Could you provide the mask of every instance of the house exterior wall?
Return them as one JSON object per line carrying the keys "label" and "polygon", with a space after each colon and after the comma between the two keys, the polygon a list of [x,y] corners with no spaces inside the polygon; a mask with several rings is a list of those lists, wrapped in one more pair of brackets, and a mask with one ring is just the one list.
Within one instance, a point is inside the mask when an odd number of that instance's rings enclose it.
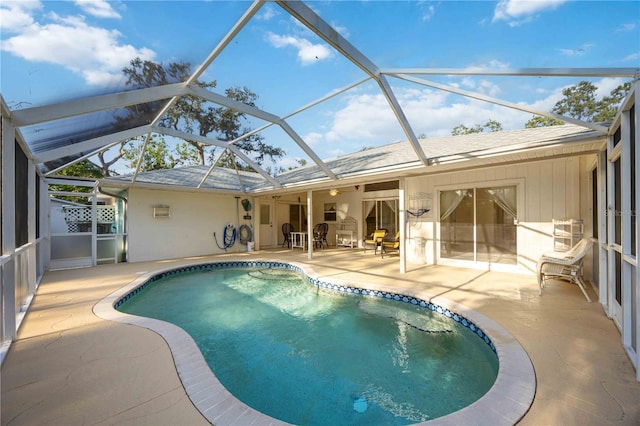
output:
{"label": "house exterior wall", "polygon": [[[156,260],[222,253],[223,249],[218,248],[213,236],[215,231],[219,245],[223,246],[224,228],[229,223],[238,226],[237,202],[234,196],[228,195],[142,189],[130,188],[129,193],[128,211],[129,225],[128,232],[129,249],[128,258],[130,262]],[[168,205],[170,209],[170,218],[154,218],[153,205]],[[242,245],[236,239],[236,244],[227,251],[247,251],[246,246]],[[240,216],[244,212],[240,206]]]}
{"label": "house exterior wall", "polygon": [[414,263],[432,264],[437,262],[438,245],[439,191],[446,190],[479,187],[517,185],[518,197],[518,218],[517,237],[518,265],[516,269],[522,271],[535,271],[536,263],[541,254],[553,249],[553,228],[552,219],[590,219],[590,215],[583,195],[589,190],[587,165],[589,161],[576,157],[524,163],[517,165],[503,166],[410,178],[406,179],[406,192],[410,211],[412,200],[423,200],[432,205],[430,212],[419,218],[408,216],[407,231],[407,261]]}
{"label": "house exterior wall", "polygon": [[[313,220],[312,226],[324,222],[329,223],[329,231],[327,235],[327,240],[332,247],[336,242],[336,230],[340,228],[342,221],[349,216],[354,218],[358,224],[358,230],[355,236],[360,243],[363,234],[362,219],[362,210],[363,190],[361,185],[358,189],[351,187],[347,190],[341,189],[336,196],[330,196],[326,190],[316,191],[313,192],[312,214]],[[276,216],[273,220],[276,245],[281,244],[283,237],[281,231],[282,224],[291,221],[289,215],[289,206],[302,204],[306,206],[306,191],[305,193],[282,195],[274,204],[275,206],[274,211]],[[335,204],[336,214],[336,220],[325,220],[325,204]],[[269,203],[269,196],[257,198],[257,202]],[[296,225],[296,231],[300,231]]]}
{"label": "house exterior wall", "polygon": [[[327,235],[328,242],[333,247],[336,243],[336,230],[340,228],[342,221],[349,216],[354,218],[358,224],[358,231],[356,235],[360,245],[363,233],[362,202],[363,196],[362,187],[359,190],[341,191],[334,197],[324,193],[314,197],[313,212],[314,224],[325,222],[329,224],[329,231]],[[335,203],[336,213],[336,221],[325,220],[325,205],[330,205]]]}

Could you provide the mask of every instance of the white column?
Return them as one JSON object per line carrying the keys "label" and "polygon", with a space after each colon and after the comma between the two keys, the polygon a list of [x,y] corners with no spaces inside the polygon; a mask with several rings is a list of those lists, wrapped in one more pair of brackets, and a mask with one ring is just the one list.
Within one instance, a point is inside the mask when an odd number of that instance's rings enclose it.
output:
{"label": "white column", "polygon": [[37,269],[36,254],[37,250],[36,237],[36,228],[37,224],[36,209],[36,198],[39,194],[36,194],[36,182],[35,165],[30,159],[28,162],[28,180],[27,184],[28,198],[27,202],[28,210],[28,218],[27,222],[28,230],[28,242],[33,244],[29,246],[27,255],[28,263],[27,267],[28,291],[28,295],[34,295],[36,288]]}
{"label": "white column", "polygon": [[400,244],[400,248],[399,252],[400,258],[400,273],[402,274],[406,273],[406,203],[405,191],[406,179],[402,177],[399,181],[399,197],[398,206],[399,210]]}
{"label": "white column", "polygon": [[307,193],[307,235],[308,255],[308,259],[311,260],[313,256],[313,209],[312,192],[310,189]]}
{"label": "white column", "polygon": [[1,282],[2,296],[2,340],[13,340],[16,335],[16,309],[15,280],[16,276],[14,255],[15,251],[15,141],[14,128],[9,119],[2,117],[1,155],[1,183],[2,187],[1,198],[1,206],[2,214],[1,218],[2,236],[2,255],[12,258],[2,266]]}
{"label": "white column", "polygon": [[[635,304],[635,318],[632,319],[635,321],[635,335],[636,345],[640,348],[640,267],[638,260],[640,257],[640,246],[639,235],[640,226],[638,222],[637,204],[640,199],[640,171],[638,170],[640,163],[640,112],[639,108],[640,102],[640,79],[637,77],[632,86],[634,93],[635,117],[629,117],[634,121],[635,129],[635,139],[630,141],[635,147],[635,178],[635,195],[635,205],[631,206],[632,212],[635,216],[636,220],[636,228],[631,231],[636,233],[635,251],[636,255],[636,263],[632,273],[635,274],[635,299],[631,302]],[[636,380],[640,381],[640,350],[636,349],[636,358],[635,362],[636,372]],[[640,75],[635,76],[640,78]]]}
{"label": "white column", "polygon": [[607,231],[608,227],[608,211],[607,207],[608,203],[607,194],[608,194],[607,187],[608,184],[606,171],[608,166],[607,155],[607,151],[598,153],[598,181],[597,185],[598,197],[598,223],[593,225],[598,227],[598,239],[596,247],[593,248],[599,251],[598,255],[599,269],[598,283],[599,291],[599,302],[604,306],[606,311],[609,312],[610,306],[609,299],[611,291],[608,280],[609,259],[608,242],[608,235]]}
{"label": "white column", "polygon": [[622,264],[621,262],[622,297],[622,341],[624,346],[628,347],[632,347],[632,323],[635,319],[632,316],[632,280],[631,282],[632,267],[629,259],[631,252],[631,212],[630,141],[631,137],[630,114],[630,110],[622,111],[621,118],[621,140],[619,143],[621,147],[620,162],[621,160],[621,177],[620,181],[615,184],[620,186],[621,201],[620,199],[621,211],[615,213],[621,216],[621,225],[622,229],[621,242]]}

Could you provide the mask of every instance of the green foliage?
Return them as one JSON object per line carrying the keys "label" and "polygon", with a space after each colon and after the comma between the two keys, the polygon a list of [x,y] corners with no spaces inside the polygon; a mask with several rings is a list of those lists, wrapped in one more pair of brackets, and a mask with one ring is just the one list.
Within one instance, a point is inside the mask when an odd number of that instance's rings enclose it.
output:
{"label": "green foliage", "polygon": [[[105,177],[100,167],[87,160],[85,160],[74,164],[58,172],[57,176],[92,178],[99,179]],[[68,185],[59,185],[49,185],[49,191],[72,192],[89,193],[93,191],[93,188],[89,187]],[[88,197],[65,196],[61,195],[55,197],[57,198],[81,204],[89,204]]]}
{"label": "green foliage", "polygon": [[604,96],[598,103],[597,111],[593,117],[593,121],[598,122],[603,122],[612,121],[615,117],[618,111],[618,108],[621,102],[631,90],[631,81],[619,86],[611,91],[609,96]]}
{"label": "green foliage", "polygon": [[[597,87],[591,83],[586,81],[582,81],[575,85],[567,88],[562,91],[564,98],[557,102],[552,110],[554,113],[588,122],[605,122],[613,120],[618,110],[618,106],[631,89],[631,83],[629,82],[622,84],[611,91],[609,96],[604,96],[601,100],[597,100],[596,95]],[[525,124],[526,128],[551,126],[564,124],[562,120],[546,117],[534,117]]]}
{"label": "green foliage", "polygon": [[501,123],[490,119],[484,125],[480,124],[477,124],[470,128],[462,124],[455,126],[452,131],[453,136],[468,134],[480,133],[486,130],[489,132],[494,132],[501,131],[502,127]]}
{"label": "green foliage", "polygon": [[582,81],[576,85],[563,89],[562,93],[564,98],[557,102],[552,111],[557,114],[564,115],[584,121],[591,121],[596,110],[597,106],[595,95],[597,87],[591,83],[586,81]]}
{"label": "green foliage", "polygon": [[127,166],[131,169],[135,169],[142,156],[142,161],[140,167],[140,171],[150,171],[155,170],[170,169],[180,165],[190,165],[195,164],[196,156],[193,148],[187,144],[178,144],[175,150],[171,152],[163,136],[158,139],[152,136],[147,142],[143,156],[142,151],[144,144],[144,140],[140,138],[133,139],[128,141],[122,150],[123,154],[122,159],[127,162]]}
{"label": "green foliage", "polygon": [[525,128],[532,128],[547,127],[559,125],[563,125],[564,122],[555,118],[543,116],[535,116],[525,124]]}
{"label": "green foliage", "polygon": [[[183,96],[178,99],[161,120],[160,125],[188,133],[194,133],[200,136],[228,142],[232,142],[260,166],[267,159],[273,160],[283,157],[285,153],[282,149],[265,143],[260,135],[254,134],[238,141],[240,137],[251,130],[242,125],[247,119],[246,114],[231,108],[216,105],[195,96]],[[122,70],[127,78],[127,84],[136,88],[154,86],[188,80],[190,73],[190,63],[171,63],[167,65],[139,59],[131,60],[131,66]],[[193,148],[179,147],[173,157],[165,161],[166,164],[182,165],[193,163],[193,154],[199,164],[205,164],[207,159],[214,160],[216,149],[205,143],[187,140],[186,144]],[[255,107],[257,95],[245,87],[241,88],[226,88],[225,93],[228,98]],[[244,169],[251,169],[248,165],[238,159],[228,150],[221,154],[218,165],[224,167]],[[196,85],[205,89],[216,88],[216,81],[205,82],[197,81]],[[138,115],[141,109],[137,105],[134,114]],[[163,163],[158,161],[154,165]]]}

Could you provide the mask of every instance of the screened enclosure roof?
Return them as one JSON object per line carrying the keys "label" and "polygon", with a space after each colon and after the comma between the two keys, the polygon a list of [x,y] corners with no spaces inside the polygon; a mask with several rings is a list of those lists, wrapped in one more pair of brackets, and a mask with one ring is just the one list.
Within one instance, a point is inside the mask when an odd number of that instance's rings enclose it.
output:
{"label": "screened enclosure roof", "polygon": [[[440,57],[435,63],[461,65],[457,68],[424,67],[425,59],[414,59],[423,50],[446,51],[448,46],[431,38],[427,44],[411,41],[413,30],[397,31],[397,26],[383,24],[390,8],[408,8],[406,2],[342,2],[256,1],[250,2],[189,2],[183,16],[163,17],[155,31],[174,32],[176,53],[182,47],[197,66],[186,81],[167,81],[163,85],[145,88],[106,86],[91,96],[60,95],[56,101],[34,106],[2,98],[3,115],[10,116],[21,142],[44,176],[53,176],[64,168],[84,159],[94,159],[99,152],[108,157],[125,141],[137,138],[143,142],[152,136],[174,141],[189,140],[217,148],[209,164],[159,172],[142,172],[138,169],[108,181],[131,184],[168,185],[179,182],[182,186],[201,189],[248,192],[280,190],[309,183],[334,186],[347,179],[421,169],[422,174],[434,166],[510,150],[527,149],[564,140],[569,144],[609,134],[609,126],[558,115],[520,98],[516,88],[527,85],[545,88],[543,80],[559,79],[569,85],[587,79],[613,79],[618,82],[638,79],[638,67],[570,66],[542,68],[531,62],[541,58],[521,57],[523,67],[473,65],[458,57]],[[517,130],[443,138],[443,129],[425,132],[424,123],[446,122],[446,108],[429,113],[444,96],[452,97],[450,113],[459,105],[470,115],[482,105],[489,106],[497,121],[514,113],[529,117],[537,115],[560,119],[569,125],[543,129]],[[223,107],[245,114],[244,134],[232,140],[222,140],[215,134],[202,135],[196,130],[164,126],[162,120],[180,98],[188,96],[214,108]],[[299,163],[275,173],[238,148],[242,141],[256,133],[273,146],[281,147]],[[375,33],[375,43],[366,42],[366,49],[358,46],[362,33],[350,34],[348,24],[337,21],[340,8],[374,8],[368,31]],[[253,106],[233,100],[224,93],[225,87],[244,87],[243,78],[254,83],[260,100]],[[230,152],[256,173],[215,167],[222,152]],[[253,47],[243,49],[258,31],[274,45],[273,56],[265,62],[264,54]],[[330,113],[335,118],[350,111],[350,130],[341,132],[337,120],[328,132],[321,120]],[[150,15],[159,19],[164,4],[171,2],[132,2],[126,7],[155,9]],[[189,18],[207,12],[212,18],[210,27],[189,29]],[[298,58],[287,58],[278,44],[299,46]],[[392,119],[392,132],[381,132],[377,140],[371,139],[380,123]],[[270,16],[277,16],[282,33],[263,27]],[[330,141],[342,150],[337,158],[329,159],[325,150]],[[503,90],[483,90],[498,81],[504,84]],[[203,88],[198,82],[216,80],[216,87]],[[194,47],[180,43],[183,37],[192,38]],[[320,69],[321,79],[309,71],[314,66]],[[408,17],[421,2],[416,2],[413,9],[401,10]],[[3,52],[14,40],[5,38]],[[367,114],[358,114],[358,108],[369,108]],[[325,141],[315,140],[324,129]],[[450,33],[451,44],[461,42]],[[297,35],[284,38],[286,30]],[[299,58],[303,51],[312,56]],[[360,17],[350,14],[355,23]]]}
{"label": "screened enclosure roof", "polygon": [[[284,172],[278,176],[278,193],[311,188],[327,189],[394,179],[400,177],[451,170],[461,167],[474,167],[516,163],[528,159],[554,158],[598,152],[606,145],[605,133],[574,125],[548,127],[446,137],[420,140],[420,145],[427,156],[430,166],[425,166],[408,150],[405,141],[353,153],[325,162],[335,174],[338,180],[328,178],[320,167],[314,164],[303,166]],[[232,169],[197,165],[195,166],[139,173],[134,180],[132,174],[102,179],[102,185],[113,187],[139,186],[144,187],[168,187],[229,192],[260,193],[274,190],[274,186],[255,172],[236,171]]]}

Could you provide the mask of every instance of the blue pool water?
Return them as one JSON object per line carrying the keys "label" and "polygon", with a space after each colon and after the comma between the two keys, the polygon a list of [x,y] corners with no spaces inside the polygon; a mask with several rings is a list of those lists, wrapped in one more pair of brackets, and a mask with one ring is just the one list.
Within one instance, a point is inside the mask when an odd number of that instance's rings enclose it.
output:
{"label": "blue pool water", "polygon": [[429,420],[458,410],[474,402],[490,389],[496,379],[498,368],[497,356],[475,332],[450,318],[422,307],[377,297],[347,294],[311,285],[299,273],[289,270],[265,267],[245,267],[194,271],[168,276],[156,281],[118,307],[122,312],[169,321],[181,327],[193,337],[210,367],[224,386],[244,403],[266,414],[287,422],[302,425],[403,425]]}

